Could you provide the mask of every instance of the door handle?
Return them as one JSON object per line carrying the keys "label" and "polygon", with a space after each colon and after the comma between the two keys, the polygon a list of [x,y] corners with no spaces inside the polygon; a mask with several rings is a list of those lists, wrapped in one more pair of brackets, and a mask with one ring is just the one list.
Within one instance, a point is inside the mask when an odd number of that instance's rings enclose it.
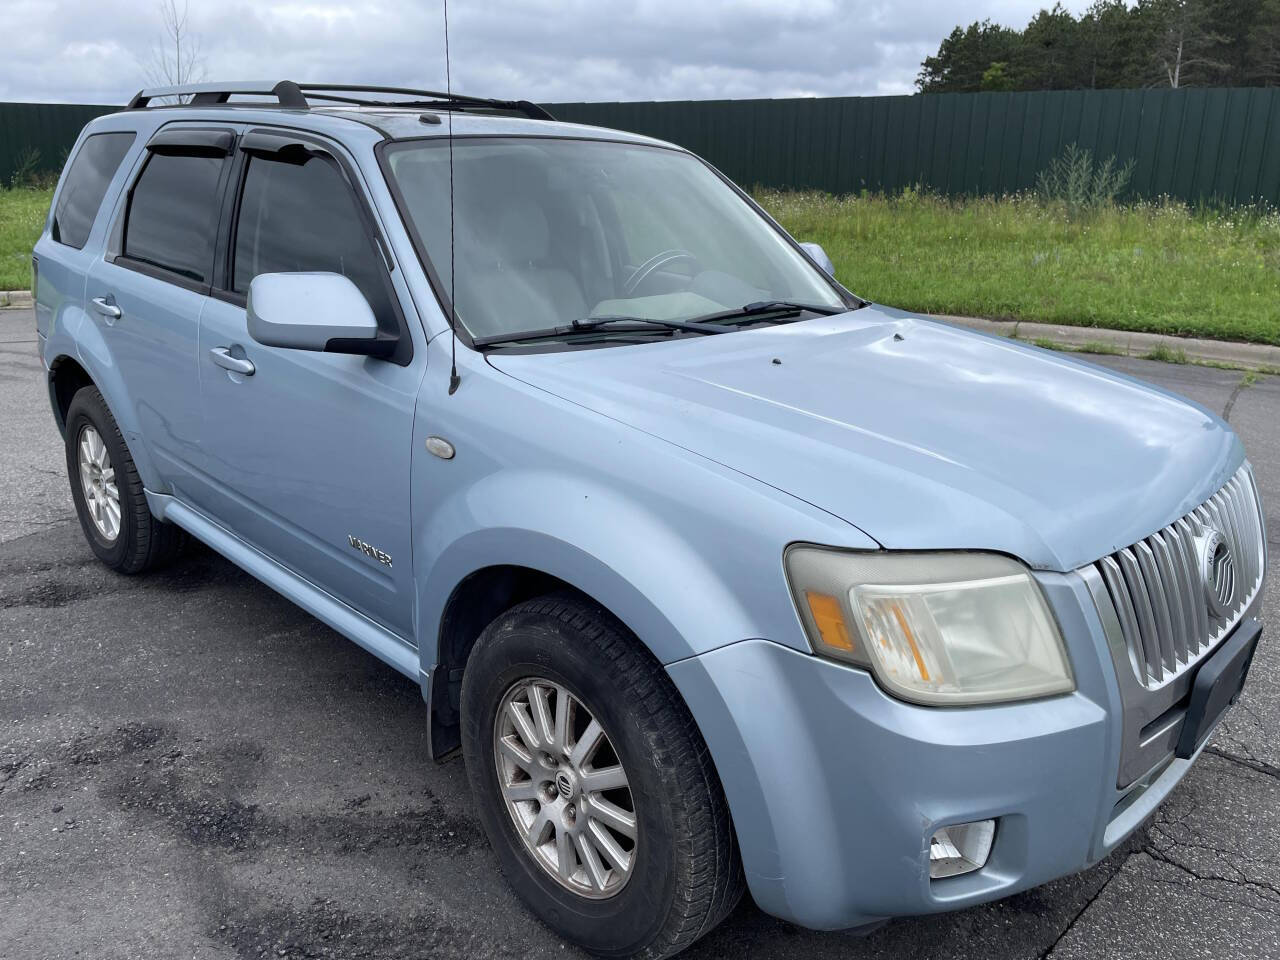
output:
{"label": "door handle", "polygon": [[255,372],[255,366],[250,360],[232,355],[228,347],[216,347],[209,350],[212,361],[217,365],[232,372],[246,376],[252,376]]}
{"label": "door handle", "polygon": [[92,298],[91,302],[96,312],[109,320],[116,320],[122,317],[122,311],[114,302],[114,298],[110,296],[105,297],[98,297]]}

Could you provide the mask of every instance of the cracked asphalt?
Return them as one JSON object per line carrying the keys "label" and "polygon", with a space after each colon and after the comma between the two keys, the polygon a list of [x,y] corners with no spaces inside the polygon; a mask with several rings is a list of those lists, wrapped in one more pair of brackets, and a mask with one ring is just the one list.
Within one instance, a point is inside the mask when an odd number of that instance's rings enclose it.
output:
{"label": "cracked asphalt", "polygon": [[[426,758],[424,713],[417,687],[211,552],[195,547],[172,569],[146,578],[121,578],[96,564],[74,521],[59,438],[49,413],[29,311],[0,311],[0,814],[0,955],[9,958],[409,958],[578,956],[529,916],[501,880],[472,808],[461,760],[434,766]],[[1275,635],[1263,639],[1245,694],[1185,781],[1126,846],[1087,872],[1002,901],[952,914],[897,921],[866,938],[808,932],[765,916],[748,901],[686,956],[785,958],[1127,958],[1280,957],[1280,656]],[[1099,356],[1093,361],[1166,386],[1227,414],[1247,445],[1266,504],[1273,557],[1280,537],[1280,378]],[[1280,609],[1275,572],[1266,585],[1268,610]]]}

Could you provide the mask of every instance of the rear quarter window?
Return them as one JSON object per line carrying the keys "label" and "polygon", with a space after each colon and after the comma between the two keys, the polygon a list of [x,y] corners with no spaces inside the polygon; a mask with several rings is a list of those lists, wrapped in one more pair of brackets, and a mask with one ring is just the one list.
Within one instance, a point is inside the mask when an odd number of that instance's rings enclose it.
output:
{"label": "rear quarter window", "polygon": [[208,283],[212,274],[221,176],[226,157],[194,154],[152,153],[132,191],[125,225],[122,254],[127,259],[167,271],[195,283]]}
{"label": "rear quarter window", "polygon": [[54,212],[51,234],[53,240],[80,250],[86,242],[109,185],[136,136],[134,132],[114,132],[89,135],[84,142],[72,162],[58,197]]}

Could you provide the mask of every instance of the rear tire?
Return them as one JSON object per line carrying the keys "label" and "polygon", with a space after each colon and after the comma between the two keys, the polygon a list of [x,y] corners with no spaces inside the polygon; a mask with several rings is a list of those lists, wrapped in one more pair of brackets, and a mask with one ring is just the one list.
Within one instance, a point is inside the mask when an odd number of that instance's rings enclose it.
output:
{"label": "rear tire", "polygon": [[173,560],[186,540],[182,529],[156,519],[149,509],[141,479],[115,420],[97,388],[86,385],[75,394],[67,411],[65,437],[66,461],[73,499],[84,535],[95,555],[106,565],[123,574],[135,574],[157,568]]}
{"label": "rear tire", "polygon": [[[575,595],[553,595],[517,605],[486,627],[466,665],[461,700],[463,750],[480,817],[507,880],[534,913],[558,934],[600,956],[657,959],[679,952],[716,926],[739,900],[744,887],[740,860],[722,787],[694,719],[659,662],[603,608]],[[593,738],[595,722],[604,732],[589,760],[575,766],[576,746]],[[620,823],[620,813],[631,814],[620,833],[610,827],[603,842],[573,835]],[[532,739],[535,745],[517,762],[509,747]],[[626,788],[592,791],[591,784],[618,783],[624,771]],[[614,841],[612,856],[626,855],[623,869],[609,860],[609,837]],[[531,839],[545,810],[541,847]],[[559,704],[570,704],[567,720],[559,720]],[[561,828],[571,835],[562,849],[558,844]],[[600,852],[579,851],[584,841]],[[512,722],[513,706],[523,719]]]}

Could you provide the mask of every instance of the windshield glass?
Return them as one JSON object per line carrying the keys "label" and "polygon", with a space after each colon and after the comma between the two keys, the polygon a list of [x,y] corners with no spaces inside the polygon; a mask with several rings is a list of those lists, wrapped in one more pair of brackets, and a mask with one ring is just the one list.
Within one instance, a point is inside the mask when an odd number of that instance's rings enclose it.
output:
{"label": "windshield glass", "polygon": [[762,301],[785,300],[835,310],[846,306],[834,287],[730,187],[694,156],[668,149],[603,141],[485,137],[454,139],[454,187],[457,284],[450,282],[449,155],[445,138],[389,144],[386,161],[402,199],[405,218],[414,228],[445,294],[455,288],[457,320],[476,338],[540,330],[602,315],[681,321]]}

